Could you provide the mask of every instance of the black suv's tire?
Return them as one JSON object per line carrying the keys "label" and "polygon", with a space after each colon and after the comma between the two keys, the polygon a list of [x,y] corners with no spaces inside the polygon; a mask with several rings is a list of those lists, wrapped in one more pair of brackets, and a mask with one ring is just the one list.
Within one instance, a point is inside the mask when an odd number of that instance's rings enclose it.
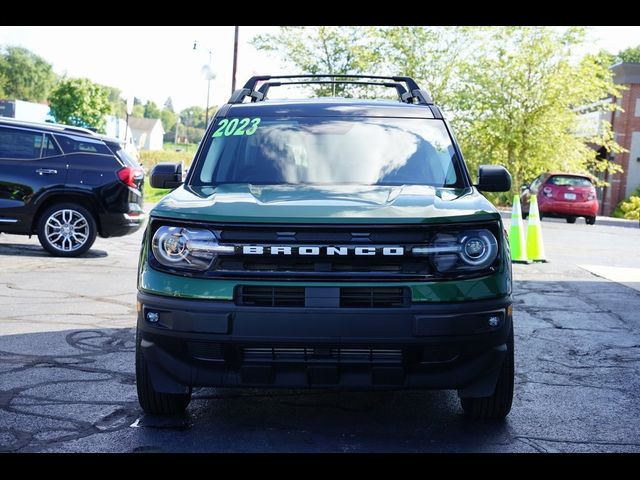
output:
{"label": "black suv's tire", "polygon": [[184,412],[191,400],[191,388],[187,394],[171,394],[159,392],[154,389],[147,369],[147,363],[141,351],[139,335],[137,335],[136,342],[136,381],[139,404],[146,413],[157,414],[172,414]]}
{"label": "black suv's tire", "polygon": [[570,224],[574,224],[576,221],[576,217],[574,216],[569,216],[571,217],[566,217],[566,222]]}
{"label": "black suv's tire", "polygon": [[97,232],[96,222],[91,212],[81,205],[70,203],[58,203],[47,208],[40,216],[37,227],[37,233],[39,241],[44,249],[54,256],[67,257],[74,257],[82,255],[90,249],[95,240]]}
{"label": "black suv's tire", "polygon": [[502,419],[506,417],[511,410],[514,386],[514,350],[513,329],[512,327],[507,343],[508,351],[500,372],[496,387],[493,395],[487,397],[471,398],[461,398],[461,404],[464,411],[468,416],[478,419]]}
{"label": "black suv's tire", "polygon": [[589,225],[594,225],[596,222],[596,217],[594,216],[588,216],[590,217],[585,217],[586,224]]}

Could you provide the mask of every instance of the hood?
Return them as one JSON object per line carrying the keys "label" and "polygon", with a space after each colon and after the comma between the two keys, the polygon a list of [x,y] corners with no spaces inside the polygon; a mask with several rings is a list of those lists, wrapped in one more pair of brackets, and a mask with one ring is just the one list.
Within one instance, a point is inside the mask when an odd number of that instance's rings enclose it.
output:
{"label": "hood", "polygon": [[438,188],[418,185],[384,186],[343,185],[335,186],[225,184],[213,187],[179,187],[161,200],[150,214],[156,217],[213,222],[236,223],[330,223],[368,224],[447,223],[463,221],[497,220],[501,217],[492,204],[473,188],[465,189]]}

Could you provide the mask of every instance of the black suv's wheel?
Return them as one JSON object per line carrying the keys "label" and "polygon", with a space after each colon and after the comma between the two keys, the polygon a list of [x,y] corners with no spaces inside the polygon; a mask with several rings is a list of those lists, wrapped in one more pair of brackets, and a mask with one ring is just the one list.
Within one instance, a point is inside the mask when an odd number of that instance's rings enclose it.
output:
{"label": "black suv's wheel", "polygon": [[37,228],[38,238],[43,248],[53,255],[65,257],[74,257],[84,254],[93,244],[96,237],[97,229],[95,220],[90,212],[81,205],[70,203],[60,203],[47,208],[40,217]]}
{"label": "black suv's wheel", "polygon": [[150,379],[145,358],[141,351],[139,335],[136,335],[136,381],[139,404],[145,412],[153,414],[171,414],[183,412],[187,407],[191,399],[191,388],[187,394],[171,394],[159,392],[155,390]]}
{"label": "black suv's wheel", "polygon": [[472,418],[483,419],[501,419],[506,417],[510,411],[512,404],[514,384],[514,350],[513,329],[512,327],[507,343],[508,351],[500,372],[496,387],[493,395],[487,397],[471,398],[460,398],[463,411]]}
{"label": "black suv's wheel", "polygon": [[574,216],[569,216],[571,217],[566,217],[566,222],[570,224],[574,224],[576,221],[576,217]]}
{"label": "black suv's wheel", "polygon": [[588,216],[590,217],[585,217],[586,224],[589,225],[594,225],[596,222],[596,217],[594,216]]}

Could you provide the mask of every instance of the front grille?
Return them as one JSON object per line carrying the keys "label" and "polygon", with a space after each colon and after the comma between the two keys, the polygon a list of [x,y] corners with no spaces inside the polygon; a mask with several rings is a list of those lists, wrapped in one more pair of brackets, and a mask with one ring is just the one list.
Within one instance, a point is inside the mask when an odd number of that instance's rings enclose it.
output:
{"label": "front grille", "polygon": [[237,305],[267,307],[305,307],[305,287],[254,286],[242,286],[237,289],[236,300]]}
{"label": "front grille", "polygon": [[[307,287],[257,286],[239,286],[236,290],[235,303],[242,306],[263,307],[284,307],[355,308],[389,308],[408,307],[411,302],[411,296],[410,289],[406,287],[362,287],[320,288],[314,287],[315,295],[307,295]],[[318,303],[318,292],[322,301]]]}
{"label": "front grille", "polygon": [[223,361],[223,352],[221,343],[203,342],[187,342],[187,347],[189,354],[193,357],[201,360],[214,361]]}
{"label": "front grille", "polygon": [[408,288],[385,287],[349,287],[340,289],[340,306],[344,308],[381,308],[404,307],[409,305],[410,301],[410,292]]}
{"label": "front grille", "polygon": [[340,364],[390,364],[397,365],[402,363],[403,354],[401,349],[391,348],[356,348],[316,346],[308,347],[244,347],[243,352],[243,361],[251,363],[317,363]]}

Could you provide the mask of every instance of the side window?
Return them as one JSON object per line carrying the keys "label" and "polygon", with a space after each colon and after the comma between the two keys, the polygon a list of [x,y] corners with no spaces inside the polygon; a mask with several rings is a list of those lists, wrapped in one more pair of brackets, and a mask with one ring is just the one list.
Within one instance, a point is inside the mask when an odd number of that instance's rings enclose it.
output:
{"label": "side window", "polygon": [[42,157],[49,157],[54,156],[61,155],[61,152],[50,134],[47,134],[45,137],[44,147],[42,151]]}
{"label": "side window", "polygon": [[28,160],[40,158],[42,148],[43,134],[24,130],[2,127],[0,127],[0,157],[5,158],[20,159],[24,159]]}
{"label": "side window", "polygon": [[65,153],[86,153],[105,154],[112,155],[112,152],[108,148],[101,140],[83,137],[67,135],[54,135]]}

